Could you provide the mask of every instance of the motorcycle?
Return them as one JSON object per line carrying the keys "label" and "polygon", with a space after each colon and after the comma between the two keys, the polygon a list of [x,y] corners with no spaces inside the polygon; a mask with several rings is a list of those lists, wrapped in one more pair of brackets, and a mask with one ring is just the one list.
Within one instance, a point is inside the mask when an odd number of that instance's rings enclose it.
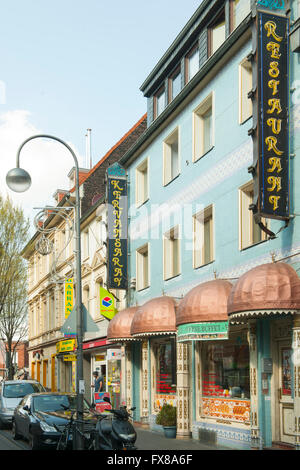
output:
{"label": "motorcycle", "polygon": [[[133,411],[137,408],[131,408],[128,412],[127,407],[122,405],[119,409],[107,409],[105,413],[101,413],[97,422],[94,439],[94,450],[136,450],[135,443],[137,436],[136,432],[131,422],[129,421],[132,416],[129,411]],[[103,399],[109,403],[111,403],[107,397]]]}

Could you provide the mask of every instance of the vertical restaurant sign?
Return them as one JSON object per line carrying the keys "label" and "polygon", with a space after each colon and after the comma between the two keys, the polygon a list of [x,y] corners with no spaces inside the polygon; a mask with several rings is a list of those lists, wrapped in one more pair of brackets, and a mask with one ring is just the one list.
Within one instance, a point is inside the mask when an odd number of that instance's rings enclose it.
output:
{"label": "vertical restaurant sign", "polygon": [[65,280],[64,293],[65,317],[65,318],[69,318],[68,317],[71,312],[73,308],[74,293],[73,286],[73,278],[70,278]]}
{"label": "vertical restaurant sign", "polygon": [[127,289],[127,179],[125,169],[116,163],[107,169],[107,192],[108,214],[108,240],[107,244],[108,250],[108,277],[107,282],[108,288],[115,289]]}
{"label": "vertical restaurant sign", "polygon": [[258,11],[257,19],[258,23],[257,63],[258,69],[258,149],[259,153],[258,166],[259,185],[258,200],[258,211],[262,217],[281,219],[288,219],[289,215],[289,118],[288,114],[289,96],[289,53],[288,49],[289,31],[289,21],[287,17],[265,12]]}

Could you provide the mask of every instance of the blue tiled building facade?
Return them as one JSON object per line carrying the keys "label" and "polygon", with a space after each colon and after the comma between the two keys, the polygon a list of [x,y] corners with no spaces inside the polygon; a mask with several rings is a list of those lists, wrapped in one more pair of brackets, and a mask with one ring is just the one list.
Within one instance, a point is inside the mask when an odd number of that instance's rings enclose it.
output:
{"label": "blue tiled building facade", "polygon": [[[297,44],[300,5],[296,1],[258,4],[246,0],[204,0],[142,85],[141,90],[147,100],[148,128],[121,160],[128,172],[129,190],[129,271],[128,307],[138,306],[140,318],[145,320],[144,331],[136,329],[124,348],[127,352],[123,375],[127,381],[123,388],[124,399],[136,406],[135,419],[145,422],[154,430],[163,432],[154,419],[165,401],[177,406],[177,437],[183,439],[188,437],[240,449],[267,448],[278,443],[297,447],[300,428],[298,358],[299,310],[298,287],[294,277],[300,268],[300,196],[297,182],[300,135],[299,51]],[[261,220],[269,232],[264,231],[255,222],[249,206],[256,203],[252,175],[247,169],[253,164],[253,140],[250,131],[253,127],[253,92],[253,59],[256,47],[252,37],[257,8],[288,17],[296,45],[290,41],[289,68],[290,218],[286,221],[267,218]],[[246,284],[252,286],[254,299],[250,313],[230,317],[233,310],[222,311],[223,291],[237,285],[248,272]],[[274,307],[258,306],[258,298],[268,299],[268,292],[259,292],[256,283],[260,277],[272,291],[286,278],[291,290],[286,305],[280,308],[274,299]],[[187,341],[179,338],[179,327],[204,324],[210,327],[227,319],[229,323],[227,336],[190,337]],[[165,296],[174,300],[175,329],[172,323],[172,308],[162,304]],[[236,302],[236,296],[246,292],[238,286],[226,305]],[[161,308],[162,329],[157,324]]]}

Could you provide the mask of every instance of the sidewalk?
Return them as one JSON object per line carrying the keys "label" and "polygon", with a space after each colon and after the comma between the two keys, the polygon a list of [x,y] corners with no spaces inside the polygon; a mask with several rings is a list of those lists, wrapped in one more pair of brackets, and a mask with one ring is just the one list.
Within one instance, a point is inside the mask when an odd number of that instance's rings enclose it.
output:
{"label": "sidewalk", "polygon": [[184,440],[180,439],[171,439],[167,438],[162,434],[144,428],[134,423],[134,426],[137,433],[137,438],[136,445],[139,450],[202,450],[216,450],[231,450],[224,447],[203,444],[198,441],[191,439]]}

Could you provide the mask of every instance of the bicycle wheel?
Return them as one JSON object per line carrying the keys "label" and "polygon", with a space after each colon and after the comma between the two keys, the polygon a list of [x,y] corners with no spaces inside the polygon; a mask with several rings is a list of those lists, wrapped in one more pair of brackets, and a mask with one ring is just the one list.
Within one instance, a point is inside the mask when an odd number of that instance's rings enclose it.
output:
{"label": "bicycle wheel", "polygon": [[64,431],[61,435],[58,442],[56,449],[59,450],[65,450],[67,449],[68,437],[68,432]]}

